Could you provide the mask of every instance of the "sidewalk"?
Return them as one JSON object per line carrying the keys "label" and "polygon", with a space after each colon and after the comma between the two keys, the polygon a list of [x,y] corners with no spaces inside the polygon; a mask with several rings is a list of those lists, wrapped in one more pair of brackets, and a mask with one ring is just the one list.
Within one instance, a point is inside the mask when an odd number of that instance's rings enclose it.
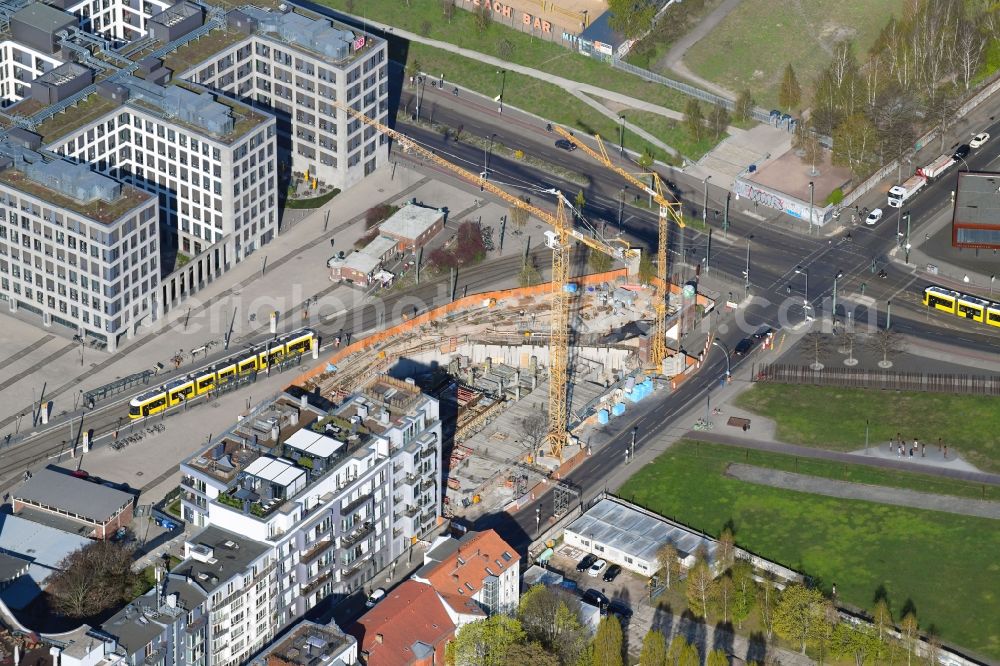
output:
{"label": "sidewalk", "polygon": [[[269,312],[279,311],[279,330],[288,330],[306,324],[302,317],[307,301],[317,301],[309,315],[331,317],[365,302],[366,292],[354,286],[330,283],[325,261],[338,250],[352,252],[354,242],[364,234],[364,211],[380,202],[399,203],[412,197],[436,206],[447,206],[454,214],[472,208],[477,198],[475,194],[435,180],[409,168],[388,165],[294,225],[268,245],[187,300],[154,325],[141,329],[135,339],[125,340],[119,352],[112,355],[79,346],[65,338],[11,317],[4,319],[5,335],[0,343],[0,397],[6,407],[0,413],[0,428],[31,428],[30,415],[16,423],[18,414],[31,415],[31,394],[37,400],[44,386],[45,399],[54,400],[53,416],[76,409],[80,393],[161,364],[165,369],[173,370],[172,356],[181,353],[184,368],[202,362],[204,354],[193,360],[191,350],[212,346],[212,353],[220,353],[227,330],[232,326],[232,351],[267,331]],[[507,231],[512,253],[518,245]],[[489,212],[498,217],[499,207]]]}

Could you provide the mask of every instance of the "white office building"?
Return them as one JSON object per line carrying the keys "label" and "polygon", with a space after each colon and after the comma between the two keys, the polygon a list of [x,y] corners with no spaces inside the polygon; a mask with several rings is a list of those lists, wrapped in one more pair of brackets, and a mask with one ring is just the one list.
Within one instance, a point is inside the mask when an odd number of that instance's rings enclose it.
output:
{"label": "white office building", "polygon": [[[389,148],[385,136],[355,120],[349,119],[346,111],[335,108],[330,102],[341,101],[379,122],[388,123],[388,65],[387,42],[301,9],[272,11],[249,6],[229,13],[229,31],[234,34],[231,43],[208,58],[177,71],[178,76],[233,95],[259,108],[267,109],[277,116],[283,164],[295,177],[310,178],[343,189],[354,184],[386,162]],[[174,57],[185,63],[182,48]]]}
{"label": "white office building", "polygon": [[45,327],[57,323],[84,337],[103,342],[113,351],[121,335],[133,332],[134,326],[148,314],[152,295],[159,286],[159,263],[156,198],[141,190],[95,173],[85,166],[48,158],[22,145],[9,140],[0,145],[0,299],[5,300],[11,312],[26,311],[35,314]]}
{"label": "white office building", "polygon": [[183,519],[195,526],[210,526],[239,534],[268,547],[276,567],[275,605],[268,631],[274,632],[290,623],[330,595],[345,596],[357,590],[437,524],[441,514],[441,427],[438,403],[407,382],[382,376],[337,406],[309,403],[310,396],[297,389],[266,405],[213,442],[209,449],[181,463]]}
{"label": "white office building", "polygon": [[129,76],[118,84],[100,84],[95,97],[112,101],[108,112],[87,126],[62,134],[48,148],[91,165],[98,170],[155,194],[159,203],[160,219],[167,231],[165,237],[176,242],[171,249],[187,266],[179,277],[164,286],[157,301],[167,307],[273,239],[277,230],[277,178],[275,169],[276,139],[274,116],[255,111],[241,103],[187,84],[160,85]]}

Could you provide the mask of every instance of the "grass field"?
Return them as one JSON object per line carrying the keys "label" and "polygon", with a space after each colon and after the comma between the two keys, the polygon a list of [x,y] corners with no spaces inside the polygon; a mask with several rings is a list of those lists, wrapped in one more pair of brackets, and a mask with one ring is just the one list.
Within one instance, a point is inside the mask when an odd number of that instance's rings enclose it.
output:
{"label": "grass field", "polygon": [[1000,534],[996,521],[818,496],[741,482],[723,475],[728,462],[745,462],[744,453],[740,450],[681,441],[631,478],[618,494],[652,510],[714,535],[731,520],[738,545],[817,578],[826,589],[836,582],[839,598],[858,607],[871,608],[876,590],[884,586],[896,616],[908,599],[914,606],[923,631],[932,627],[942,638],[993,658],[1000,658],[1000,567],[994,554],[1000,549]]}
{"label": "grass field", "polygon": [[[481,35],[475,30],[472,13],[457,8],[450,23],[444,18],[439,0],[411,0],[410,7],[397,0],[355,0],[353,14],[358,15],[363,11],[366,18],[391,24],[395,26],[519,64],[539,69],[552,75],[587,83],[676,110],[682,110],[687,97],[662,85],[651,83],[599,61],[569,50],[560,45],[495,22]],[[559,86],[508,71],[504,91],[504,102],[544,118],[588,132],[617,137],[618,130],[615,122],[568,94]],[[416,43],[401,44],[396,43],[390,56],[432,74],[443,73],[447,82],[453,82],[492,97],[500,92],[501,79],[496,67],[443,50]],[[625,145],[640,153],[648,147],[646,141],[628,132]],[[321,4],[346,13],[349,0],[321,0]],[[663,151],[652,149],[657,160],[670,161]]]}
{"label": "grass field", "polygon": [[[508,72],[504,97],[505,103],[535,114],[553,122],[575,128],[590,135],[599,134],[603,137],[618,137],[618,123],[555,85],[530,77]],[[494,67],[438,49],[420,44],[410,44],[409,57],[419,63],[421,70],[429,72],[451,72],[446,79],[470,89],[489,94],[498,78]],[[648,150],[656,159],[667,162],[674,161],[667,153],[650,145],[644,139],[627,130],[625,136],[625,146],[639,153]]]}
{"label": "grass field", "polygon": [[777,93],[783,71],[788,63],[792,63],[803,91],[802,107],[807,107],[811,98],[811,85],[816,74],[829,63],[833,45],[845,38],[854,41],[855,52],[861,60],[892,14],[900,15],[905,0],[851,0],[840,2],[829,0],[802,0],[790,3],[771,0],[743,0],[719,25],[687,52],[684,61],[692,71],[735,92],[749,87],[759,106],[769,108],[777,106]]}
{"label": "grass field", "polygon": [[915,438],[936,448],[938,437],[962,457],[984,471],[1000,472],[1000,398],[993,397],[855,389],[758,383],[736,399],[738,406],[777,421],[777,438],[789,443],[846,451],[864,448],[866,418],[870,425],[870,441],[876,446],[884,446],[899,432],[908,443]]}

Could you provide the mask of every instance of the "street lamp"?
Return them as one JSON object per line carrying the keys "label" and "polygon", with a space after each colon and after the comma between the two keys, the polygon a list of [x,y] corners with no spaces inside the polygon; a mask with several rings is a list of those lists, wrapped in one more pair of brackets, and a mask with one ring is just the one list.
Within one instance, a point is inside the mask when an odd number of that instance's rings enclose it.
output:
{"label": "street lamp", "polygon": [[963,157],[956,155],[953,156],[962,161],[961,162],[965,165],[965,171],[967,172],[971,171],[971,169],[966,161]]}
{"label": "street lamp", "polygon": [[625,192],[627,188],[623,186],[620,191],[619,207],[618,216],[618,221],[619,235],[623,234],[623,216],[624,208]]}
{"label": "street lamp", "polygon": [[833,288],[832,305],[832,309],[833,319],[836,319],[837,302],[838,292],[838,281],[843,275],[843,271],[838,271],[834,277]]}
{"label": "street lamp", "polygon": [[747,236],[746,268],[743,274],[745,282],[745,298],[749,297],[750,281],[750,240],[754,237],[752,234]]}
{"label": "street lamp", "polygon": [[[493,142],[496,135],[495,132],[488,137],[489,142],[488,147],[484,146],[484,166],[482,176],[484,180],[487,180],[489,176],[489,163],[491,155]],[[485,187],[481,185],[481,191]]]}
{"label": "street lamp", "polygon": [[500,92],[495,101],[499,103],[498,109],[498,113],[502,114],[503,108],[503,97],[505,88],[505,84],[506,70],[498,70],[497,73],[501,74],[502,78]]}
{"label": "street lamp", "polygon": [[703,203],[703,221],[707,226],[707,216],[708,208],[707,210],[708,199],[707,184],[711,177],[711,175],[709,175],[704,178],[703,183],[704,192]]}
{"label": "street lamp", "polygon": [[811,236],[813,223],[814,199],[814,182],[810,180],[809,184],[810,196],[809,219],[808,232]]}
{"label": "street lamp", "polygon": [[731,381],[731,371],[730,352],[729,348],[725,344],[718,340],[713,340],[711,345],[718,347],[723,350],[725,354],[726,364],[726,380],[727,382]]}
{"label": "street lamp", "polygon": [[624,155],[624,131],[625,115],[619,115],[620,125],[619,127],[620,131],[620,152],[623,157]]}
{"label": "street lamp", "polygon": [[420,109],[425,87],[425,77],[422,75],[417,75],[417,101],[415,109],[414,120],[419,120],[420,116]]}
{"label": "street lamp", "polygon": [[805,279],[804,305],[808,306],[809,302],[808,295],[808,269],[798,265],[795,269],[794,273],[804,275]]}
{"label": "street lamp", "polygon": [[993,285],[995,278],[995,274],[991,274],[990,279],[990,284],[989,291],[990,297],[992,300],[993,292]]}

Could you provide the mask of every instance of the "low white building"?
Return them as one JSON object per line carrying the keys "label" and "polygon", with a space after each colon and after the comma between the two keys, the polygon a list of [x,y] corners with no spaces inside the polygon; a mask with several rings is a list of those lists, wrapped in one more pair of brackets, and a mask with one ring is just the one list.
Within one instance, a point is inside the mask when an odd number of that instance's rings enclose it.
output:
{"label": "low white building", "polygon": [[703,549],[711,563],[715,560],[716,541],[637,506],[613,497],[605,497],[571,524],[564,532],[564,542],[643,576],[651,576],[660,569],[656,554],[664,544],[671,543],[677,548],[681,565],[686,568],[694,564],[698,550]]}

